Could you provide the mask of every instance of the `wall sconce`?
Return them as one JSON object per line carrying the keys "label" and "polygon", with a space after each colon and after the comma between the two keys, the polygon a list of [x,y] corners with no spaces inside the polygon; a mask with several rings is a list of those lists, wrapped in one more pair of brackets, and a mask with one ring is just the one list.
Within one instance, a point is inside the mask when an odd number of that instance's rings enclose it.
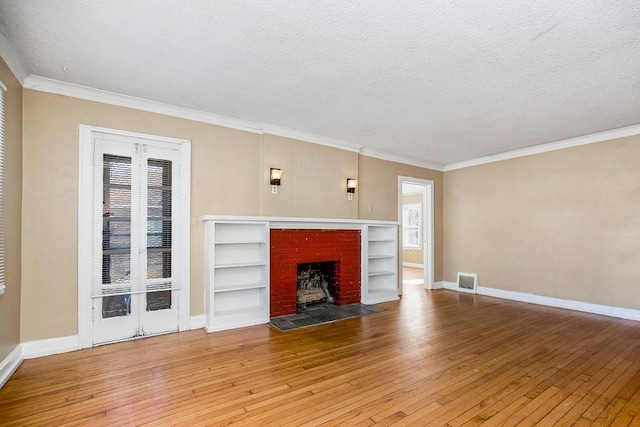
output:
{"label": "wall sconce", "polygon": [[270,183],[272,187],[272,194],[277,194],[277,187],[281,185],[282,170],[277,168],[270,168]]}
{"label": "wall sconce", "polygon": [[349,178],[347,180],[347,192],[348,200],[353,200],[353,195],[357,186],[357,179]]}

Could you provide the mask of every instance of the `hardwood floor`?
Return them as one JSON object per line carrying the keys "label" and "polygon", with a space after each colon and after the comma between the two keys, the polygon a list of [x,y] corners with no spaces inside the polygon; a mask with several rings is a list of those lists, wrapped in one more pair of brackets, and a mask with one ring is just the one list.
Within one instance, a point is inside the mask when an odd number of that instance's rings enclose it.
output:
{"label": "hardwood floor", "polygon": [[441,290],[426,292],[419,286],[406,286],[403,301],[386,304],[387,312],[310,328],[282,333],[265,325],[212,334],[200,330],[140,340],[25,361],[0,392],[0,425],[176,425],[193,426],[234,424],[243,425],[350,425],[640,425],[640,323]]}

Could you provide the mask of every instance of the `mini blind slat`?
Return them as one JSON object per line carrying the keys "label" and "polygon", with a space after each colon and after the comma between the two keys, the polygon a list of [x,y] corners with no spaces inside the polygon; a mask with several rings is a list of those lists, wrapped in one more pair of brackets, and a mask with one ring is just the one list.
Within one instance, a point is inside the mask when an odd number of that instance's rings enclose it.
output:
{"label": "mini blind slat", "polygon": [[[174,256],[177,246],[172,214],[178,206],[173,194],[177,176],[179,145],[175,144],[98,131],[94,131],[92,135],[95,173],[93,187],[94,211],[94,277],[92,285],[92,298],[162,292],[179,290],[181,286],[175,281]],[[171,160],[163,160],[166,155]]]}
{"label": "mini blind slat", "polygon": [[4,131],[5,91],[6,89],[0,81],[0,289],[3,289],[5,285],[5,226],[4,203],[4,160],[5,142]]}

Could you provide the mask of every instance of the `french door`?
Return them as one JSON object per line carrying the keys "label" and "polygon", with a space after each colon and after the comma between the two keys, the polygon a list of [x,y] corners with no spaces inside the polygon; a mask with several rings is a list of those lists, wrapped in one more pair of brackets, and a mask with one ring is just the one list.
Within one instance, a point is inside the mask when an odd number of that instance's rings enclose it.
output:
{"label": "french door", "polygon": [[161,143],[137,138],[112,137],[108,134],[94,133],[92,137],[93,153],[93,217],[91,302],[93,345],[179,330],[180,283],[176,278],[180,277],[180,212],[180,151]]}

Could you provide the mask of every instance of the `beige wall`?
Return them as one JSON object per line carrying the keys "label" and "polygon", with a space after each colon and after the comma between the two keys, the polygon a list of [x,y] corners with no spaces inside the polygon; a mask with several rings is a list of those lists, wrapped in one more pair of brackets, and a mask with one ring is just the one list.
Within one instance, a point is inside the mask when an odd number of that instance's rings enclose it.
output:
{"label": "beige wall", "polygon": [[[73,335],[77,333],[77,248],[78,134],[79,124],[85,124],[192,140],[191,214],[193,218],[207,214],[260,215],[260,193],[258,184],[261,177],[260,135],[230,129],[196,122],[30,90],[25,90],[24,102],[24,207],[22,321],[22,341]],[[204,230],[200,222],[191,231],[191,315],[203,314],[204,309],[203,264]]]}
{"label": "beige wall", "polygon": [[441,172],[364,156],[359,157],[359,180],[358,184],[359,202],[359,218],[364,219],[398,221],[398,177],[403,176],[434,181],[434,256],[435,260],[434,277],[435,282],[443,280],[443,173]]}
{"label": "beige wall", "polygon": [[[27,341],[77,334],[77,256],[78,128],[83,124],[192,140],[191,218],[211,214],[357,218],[361,188],[383,188],[382,193],[368,192],[365,201],[377,207],[371,218],[397,220],[397,175],[404,175],[436,180],[436,257],[441,262],[442,173],[361,157],[356,153],[271,135],[261,135],[104,104],[30,90],[24,90],[24,173],[23,214],[22,324],[21,341]],[[191,229],[191,315],[203,314],[204,278],[204,232],[201,222]],[[278,195],[272,195],[268,180],[269,167],[281,167],[284,172]],[[353,201],[346,200],[346,178],[359,178],[359,187]]]}
{"label": "beige wall", "polygon": [[[402,262],[405,263],[420,264],[422,265],[424,261],[423,253],[423,248],[419,249],[410,249],[402,248]],[[422,206],[423,200],[423,194],[410,194],[408,195],[403,195],[402,200],[403,204],[418,203]],[[425,217],[423,212],[422,220],[424,221]]]}
{"label": "beige wall", "polygon": [[20,343],[20,319],[21,273],[22,183],[22,88],[2,59],[0,59],[0,79],[8,89],[5,95],[5,149],[4,166],[5,170],[4,185],[4,216],[5,238],[5,276],[6,292],[0,296],[0,362]]}
{"label": "beige wall", "polygon": [[445,281],[456,281],[456,271],[478,272],[479,285],[507,290],[619,307],[640,309],[640,157],[640,136],[626,138],[493,163],[445,173]]}
{"label": "beige wall", "polygon": [[[356,219],[358,215],[357,191],[352,201],[347,200],[346,185],[347,178],[358,178],[358,153],[318,145],[287,138],[265,134],[263,138],[264,150],[264,162],[262,182],[263,212],[264,216],[288,216],[318,218],[341,218]],[[268,181],[270,167],[281,168],[284,174],[277,194],[272,194]]]}

